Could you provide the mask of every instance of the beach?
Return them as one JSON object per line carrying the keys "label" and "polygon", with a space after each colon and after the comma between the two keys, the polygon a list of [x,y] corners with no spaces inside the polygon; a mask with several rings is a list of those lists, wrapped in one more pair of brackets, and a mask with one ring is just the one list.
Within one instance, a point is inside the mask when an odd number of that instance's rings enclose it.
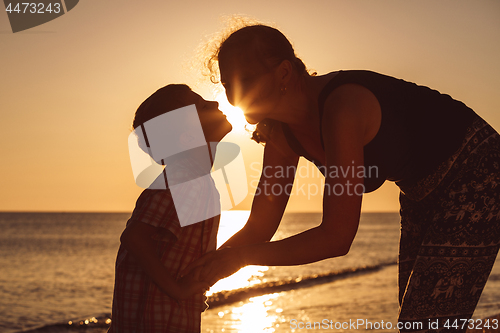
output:
{"label": "beach", "polygon": [[[315,323],[328,324],[328,332],[351,332],[352,325],[345,329],[347,322],[359,324],[354,331],[365,332],[378,327],[377,332],[394,332],[398,313],[397,288],[397,257],[399,222],[398,213],[366,213],[362,215],[358,234],[349,254],[345,257],[325,260],[313,264],[290,267],[249,266],[227,279],[219,282],[209,291],[211,306],[202,316],[202,332],[312,332],[317,330],[302,328]],[[114,273],[114,263],[121,233],[129,214],[33,214],[0,214],[0,226],[5,231],[0,237],[0,263],[8,273],[1,278],[0,305],[5,319],[0,325],[1,332],[106,332],[110,320]],[[489,318],[500,313],[500,266],[496,264],[474,314],[475,319]],[[286,215],[274,239],[280,239],[317,225],[322,214],[294,213]],[[244,224],[248,211],[224,213],[222,218],[219,243],[223,241]],[[24,230],[34,230],[30,234]]]}

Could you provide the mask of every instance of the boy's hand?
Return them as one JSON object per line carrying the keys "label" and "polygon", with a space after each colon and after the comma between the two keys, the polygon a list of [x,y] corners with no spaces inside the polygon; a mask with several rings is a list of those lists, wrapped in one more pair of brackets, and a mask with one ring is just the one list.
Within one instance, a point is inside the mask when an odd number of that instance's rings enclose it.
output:
{"label": "boy's hand", "polygon": [[203,267],[198,267],[190,272],[190,273],[184,276],[177,280],[179,287],[179,292],[176,298],[177,300],[188,298],[193,295],[206,292],[210,287],[209,283],[200,279],[200,273]]}

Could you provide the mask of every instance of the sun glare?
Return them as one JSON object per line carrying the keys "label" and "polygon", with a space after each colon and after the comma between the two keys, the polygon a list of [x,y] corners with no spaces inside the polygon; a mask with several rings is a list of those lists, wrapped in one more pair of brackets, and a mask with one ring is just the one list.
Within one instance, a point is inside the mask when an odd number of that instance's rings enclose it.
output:
{"label": "sun glare", "polygon": [[245,126],[248,124],[245,119],[243,111],[240,108],[232,106],[228,101],[226,96],[223,92],[217,95],[216,100],[219,104],[219,109],[226,115],[227,119],[233,127],[233,131],[240,132],[245,131]]}

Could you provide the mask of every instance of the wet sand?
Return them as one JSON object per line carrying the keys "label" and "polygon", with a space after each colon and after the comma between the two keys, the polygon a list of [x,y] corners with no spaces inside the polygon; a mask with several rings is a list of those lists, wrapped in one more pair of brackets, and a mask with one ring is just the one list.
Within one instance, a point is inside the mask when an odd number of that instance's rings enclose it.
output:
{"label": "wet sand", "polygon": [[[100,324],[98,327],[91,325],[82,325],[77,328],[75,327],[71,328],[66,325],[59,327],[42,328],[28,332],[39,333],[68,333],[75,332],[75,328],[78,332],[93,333],[106,333],[109,326]],[[488,329],[471,329],[467,330],[467,333],[491,333],[500,332],[500,328],[490,328]],[[488,318],[490,325],[497,324],[500,326],[500,314],[494,316],[483,319],[483,324]],[[497,320],[497,322],[492,322],[493,320]],[[207,330],[203,330],[204,333]]]}

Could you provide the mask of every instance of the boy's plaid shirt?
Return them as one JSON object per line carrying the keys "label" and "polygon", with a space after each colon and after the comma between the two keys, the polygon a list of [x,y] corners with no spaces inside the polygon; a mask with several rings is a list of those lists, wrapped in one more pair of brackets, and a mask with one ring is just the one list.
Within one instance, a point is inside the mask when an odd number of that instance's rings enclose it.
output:
{"label": "boy's plaid shirt", "polygon": [[[188,299],[177,302],[162,292],[146,275],[134,258],[121,246],[117,256],[115,276],[115,285],[112,315],[112,323],[108,332],[118,333],[137,332],[200,332],[201,313],[206,309],[206,297],[202,294],[195,295]],[[156,242],[157,253],[164,265],[174,277],[178,278],[181,271],[189,264],[206,252],[215,250],[215,241],[216,233],[220,216],[187,226],[181,227],[176,213],[173,200],[169,190],[145,190],[138,199],[133,213],[127,224],[133,221],[142,222],[158,227],[158,232],[152,241]],[[208,191],[217,191],[210,178],[202,188],[193,189],[186,185],[186,195],[192,197],[192,209],[201,209],[205,210],[219,204],[213,195],[202,195]],[[200,200],[200,196],[204,198],[213,198],[209,200]]]}

